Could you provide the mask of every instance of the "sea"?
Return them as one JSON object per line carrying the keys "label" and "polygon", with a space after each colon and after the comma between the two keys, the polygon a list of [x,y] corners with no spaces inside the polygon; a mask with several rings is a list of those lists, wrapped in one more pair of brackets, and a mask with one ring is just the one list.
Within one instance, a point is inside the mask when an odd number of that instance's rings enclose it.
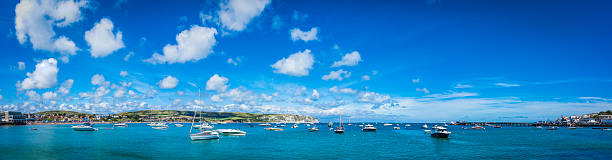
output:
{"label": "sea", "polygon": [[[462,129],[466,126],[449,126],[448,130],[452,132],[449,138],[435,138],[425,133],[420,124],[414,124],[407,128],[404,123],[391,126],[384,126],[380,123],[374,125],[379,129],[374,132],[362,132],[357,122],[351,126],[346,125],[345,133],[341,134],[334,133],[326,124],[315,124],[321,131],[310,132],[304,124],[299,124],[299,128],[290,128],[291,124],[287,124],[283,131],[268,131],[254,123],[251,128],[247,123],[215,124],[215,129],[239,129],[247,132],[247,136],[222,136],[218,139],[193,141],[189,137],[190,123],[184,123],[185,127],[176,127],[172,125],[166,130],[156,130],[142,123],[133,123],[126,127],[115,127],[111,124],[96,124],[97,131],[73,131],[70,125],[45,125],[7,126],[0,127],[0,160],[45,159],[217,159],[365,159],[369,160],[396,159],[561,159],[612,159],[612,131],[588,128],[569,129],[561,127],[557,130],[538,129],[534,127],[515,127],[505,126],[501,128],[486,127],[482,130]],[[397,126],[401,128],[394,131],[393,126]]]}

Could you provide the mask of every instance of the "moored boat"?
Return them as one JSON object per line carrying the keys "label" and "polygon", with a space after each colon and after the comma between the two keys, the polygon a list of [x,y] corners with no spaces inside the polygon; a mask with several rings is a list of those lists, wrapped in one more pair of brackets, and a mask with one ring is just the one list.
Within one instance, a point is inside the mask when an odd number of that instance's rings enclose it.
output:
{"label": "moored boat", "polygon": [[244,131],[239,130],[235,129],[217,129],[216,131],[221,134],[223,135],[240,136],[248,134]]}
{"label": "moored boat", "polygon": [[311,132],[319,131],[319,130],[316,126],[314,127],[307,129]]}
{"label": "moored boat", "polygon": [[376,127],[372,126],[374,125],[369,124],[365,125],[362,129],[362,131],[376,131],[377,130]]}
{"label": "moored boat", "polygon": [[399,127],[393,127],[394,130],[399,130],[401,128]]}
{"label": "moored boat", "polygon": [[389,126],[393,125],[389,123],[385,123],[385,124],[382,125],[384,126]]}
{"label": "moored boat", "polygon": [[264,128],[265,130],[274,131],[283,131],[283,129],[282,128],[270,127],[268,128]]}
{"label": "moored boat", "polygon": [[448,138],[448,136],[452,133],[448,131],[447,130],[447,129],[443,127],[437,127],[435,131],[431,135],[432,137],[441,138]]}
{"label": "moored boat", "polygon": [[479,127],[478,125],[473,127],[470,129],[486,129],[484,127],[480,126]]}
{"label": "moored boat", "polygon": [[114,126],[119,127],[125,127],[129,126],[125,123],[116,123],[118,124],[114,124]]}
{"label": "moored boat", "polygon": [[555,126],[550,126],[552,127],[549,127],[545,130],[556,130],[559,128]]}
{"label": "moored boat", "polygon": [[190,138],[192,141],[199,140],[203,140],[218,139],[219,137],[219,133],[212,131],[203,131],[198,133],[192,134],[190,134]]}
{"label": "moored boat", "polygon": [[178,123],[174,125],[177,127],[183,127],[185,125],[179,124]]}
{"label": "moored boat", "polygon": [[267,123],[264,123],[260,124],[257,125],[261,126],[271,126],[271,124]]}
{"label": "moored boat", "polygon": [[423,129],[427,129],[428,128],[427,124],[424,124],[421,128]]}
{"label": "moored boat", "polygon": [[87,123],[84,124],[70,127],[75,131],[96,131],[99,129],[93,128],[93,124]]}

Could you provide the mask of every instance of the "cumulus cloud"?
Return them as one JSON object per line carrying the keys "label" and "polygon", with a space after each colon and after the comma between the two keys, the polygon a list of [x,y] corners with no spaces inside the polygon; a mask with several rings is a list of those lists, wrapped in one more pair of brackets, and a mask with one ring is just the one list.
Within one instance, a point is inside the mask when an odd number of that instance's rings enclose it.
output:
{"label": "cumulus cloud", "polygon": [[360,78],[365,81],[370,80],[370,76],[368,75],[364,75]]}
{"label": "cumulus cloud", "polygon": [[503,87],[516,87],[521,86],[519,84],[505,83],[495,83],[495,85]]}
{"label": "cumulus cloud", "polygon": [[261,93],[261,97],[264,101],[269,102],[272,100],[273,96],[272,95],[262,94]]}
{"label": "cumulus cloud", "polygon": [[416,79],[412,79],[412,83],[419,83],[420,82],[420,78],[414,78]]}
{"label": "cumulus cloud", "polygon": [[233,64],[231,65],[237,66],[242,60],[242,58],[241,57],[238,57],[234,58],[228,58],[227,61],[228,64]]}
{"label": "cumulus cloud", "polygon": [[74,55],[78,49],[73,41],[64,36],[56,36],[54,29],[54,27],[66,27],[82,19],[81,10],[88,7],[88,0],[76,1],[70,0],[62,1],[48,0],[50,1],[23,0],[15,6],[15,28],[18,41],[22,44],[29,40],[35,50],[43,50],[53,52],[58,52],[67,55]]}
{"label": "cumulus cloud", "polygon": [[356,93],[357,91],[350,88],[340,88],[336,86],[334,86],[328,90],[330,91],[328,92],[337,93],[352,94]]}
{"label": "cumulus cloud", "polygon": [[252,19],[260,15],[265,8],[270,2],[270,0],[230,0],[220,4],[220,9],[217,13],[223,28],[232,31],[241,31],[245,29]]}
{"label": "cumulus cloud", "polygon": [[49,88],[55,86],[57,83],[57,74],[59,70],[57,66],[57,60],[53,58],[49,58],[38,63],[34,72],[30,73],[28,71],[27,76],[27,78],[22,81],[19,85],[21,89],[40,89]]}
{"label": "cumulus cloud", "polygon": [[361,57],[359,53],[360,52],[354,51],[353,52],[345,54],[340,61],[335,61],[331,67],[349,66],[353,66],[357,65],[360,61],[362,61]]}
{"label": "cumulus cloud", "polygon": [[388,95],[383,95],[375,92],[363,91],[359,93],[356,99],[357,102],[369,103],[376,104],[382,103],[388,100],[390,100],[390,96]]}
{"label": "cumulus cloud", "polygon": [[28,91],[27,90],[26,95],[29,99],[29,100],[34,101],[40,101],[41,99],[40,93],[39,95],[36,91]]}
{"label": "cumulus cloud", "polygon": [[212,102],[222,102],[223,101],[221,97],[218,95],[212,95],[214,96],[210,96],[212,97],[210,98]]}
{"label": "cumulus cloud", "polygon": [[318,30],[318,28],[314,27],[316,28],[311,28],[311,30],[309,31],[303,31],[297,28],[292,29],[290,32],[291,37],[292,41],[296,41],[301,40],[306,42],[314,40],[318,40],[317,36]]}
{"label": "cumulus cloud", "polygon": [[18,69],[21,70],[25,70],[25,63],[23,62],[18,62]]}
{"label": "cumulus cloud", "polygon": [[69,94],[72,87],[74,83],[74,81],[75,80],[70,79],[66,80],[62,83],[61,83],[60,87],[59,87],[57,92],[62,95],[65,95]]}
{"label": "cumulus cloud", "polygon": [[346,78],[350,77],[351,73],[342,69],[335,71],[331,71],[329,74],[322,76],[322,79],[327,81],[328,80],[336,80],[341,81],[345,78]]}
{"label": "cumulus cloud", "polygon": [[274,64],[270,66],[275,69],[274,72],[277,73],[300,77],[301,76],[306,76],[309,74],[309,70],[311,70],[314,62],[314,58],[310,50],[307,49],[302,52],[298,52],[291,55],[287,58],[283,58]]}
{"label": "cumulus cloud", "polygon": [[85,39],[88,44],[91,48],[90,47],[91,56],[95,58],[107,56],[116,51],[120,49],[125,47],[122,38],[122,32],[117,30],[116,34],[113,34],[113,30],[114,26],[112,21],[107,18],[103,18],[98,22],[96,23],[92,29],[85,32]]}
{"label": "cumulus cloud", "polygon": [[94,74],[96,75],[92,76],[91,80],[91,84],[94,85],[105,85],[106,83],[104,76],[100,74]]}
{"label": "cumulus cloud", "polygon": [[124,77],[128,75],[128,72],[126,71],[120,71],[120,76]]}
{"label": "cumulus cloud", "polygon": [[46,91],[48,92],[44,92],[42,95],[42,98],[45,100],[52,100],[57,98],[57,96],[58,98],[57,93],[50,91]]}
{"label": "cumulus cloud", "polygon": [[177,78],[171,76],[167,76],[167,77],[158,82],[160,88],[167,89],[171,89],[176,87],[179,81]]}
{"label": "cumulus cloud", "polygon": [[218,92],[225,92],[225,91],[228,87],[227,82],[228,84],[228,78],[220,76],[217,74],[216,74],[209,78],[209,79],[206,84],[206,90],[210,90]]}
{"label": "cumulus cloud", "polygon": [[312,94],[310,98],[310,99],[314,100],[318,100],[320,97],[320,95],[316,89],[314,89],[312,90]]}
{"label": "cumulus cloud", "polygon": [[194,25],[189,30],[185,30],[180,33],[176,36],[177,45],[167,44],[163,49],[163,55],[156,53],[154,53],[150,59],[144,61],[154,64],[161,64],[166,63],[170,64],[175,63],[184,63],[188,61],[192,61],[194,62],[205,58],[213,52],[213,47],[216,43],[215,35],[217,34],[217,30],[213,28],[203,27],[198,26]]}

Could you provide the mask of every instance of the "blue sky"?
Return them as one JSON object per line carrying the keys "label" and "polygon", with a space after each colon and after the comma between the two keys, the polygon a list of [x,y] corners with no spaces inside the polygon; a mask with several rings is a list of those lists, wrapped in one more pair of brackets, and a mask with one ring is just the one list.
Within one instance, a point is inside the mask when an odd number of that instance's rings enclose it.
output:
{"label": "blue sky", "polygon": [[[171,1],[152,2],[141,0],[97,1],[0,1],[2,9],[0,23],[7,28],[0,30],[0,45],[3,49],[0,60],[0,109],[28,112],[62,109],[93,113],[111,113],[147,109],[171,109],[192,110],[198,108],[209,111],[234,111],[260,113],[293,113],[317,116],[323,120],[334,120],[340,113],[355,120],[431,122],[449,120],[463,120],[530,121],[552,119],[562,115],[589,113],[612,109],[612,72],[610,68],[612,27],[610,1],[447,1],[443,0],[413,1],[284,1],[267,0],[191,1],[178,3]],[[197,89],[189,83],[201,86],[203,92],[202,101],[197,101]]]}

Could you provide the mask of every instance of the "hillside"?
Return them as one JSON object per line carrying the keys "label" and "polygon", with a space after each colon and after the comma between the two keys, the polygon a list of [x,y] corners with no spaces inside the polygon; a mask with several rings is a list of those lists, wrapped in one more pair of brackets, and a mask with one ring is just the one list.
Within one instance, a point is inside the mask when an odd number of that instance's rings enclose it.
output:
{"label": "hillside", "polygon": [[[261,114],[253,113],[231,112],[198,112],[195,118],[201,117],[207,121],[221,121],[244,122],[250,121],[253,122],[318,122],[317,118],[310,116],[295,115],[285,114]],[[155,118],[159,117],[164,118],[172,117],[183,118],[189,118],[194,116],[194,111],[163,110],[162,110],[141,110],[143,111],[125,112],[119,113],[115,115],[131,117],[129,119],[146,118]]]}
{"label": "hillside", "polygon": [[39,115],[43,115],[47,116],[51,115],[55,116],[59,116],[76,115],[83,116],[90,115],[94,115],[92,114],[85,113],[70,111],[63,111],[59,110],[61,111],[46,111],[34,113],[34,114]]}

